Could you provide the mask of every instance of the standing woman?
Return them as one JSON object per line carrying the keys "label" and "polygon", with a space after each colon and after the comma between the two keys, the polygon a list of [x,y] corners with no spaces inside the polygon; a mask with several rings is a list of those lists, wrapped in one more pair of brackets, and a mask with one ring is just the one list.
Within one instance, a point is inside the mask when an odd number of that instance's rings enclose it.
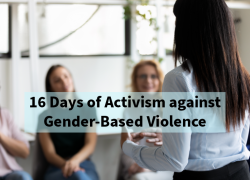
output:
{"label": "standing woman", "polygon": [[[44,179],[47,180],[97,180],[99,179],[93,163],[89,157],[94,151],[97,139],[96,133],[50,133],[39,133],[39,140],[41,144],[43,152],[47,161],[48,161],[50,165],[45,174]],[[46,86],[46,92],[65,92],[65,94],[72,94],[75,90],[72,77],[69,71],[64,67],[60,65],[55,65],[50,68],[46,76],[45,84]],[[87,108],[87,105],[83,105],[84,108],[75,113],[84,117],[89,118],[86,116],[96,117],[96,113],[94,109]],[[55,112],[65,116],[68,114],[68,110],[61,108],[57,108]],[[39,116],[44,118],[44,114],[48,113],[48,110],[46,110]],[[43,121],[39,117],[39,122]],[[66,97],[69,98],[75,98],[73,97]]]}
{"label": "standing woman", "polygon": [[10,113],[7,109],[0,108],[0,180],[32,180],[31,176],[26,172],[22,170],[22,169],[17,163],[14,157],[18,157],[25,158],[29,155],[29,144],[19,129],[15,124],[13,119]]}
{"label": "standing woman", "polygon": [[176,17],[176,22],[174,52],[175,64],[178,60],[182,64],[166,75],[163,87],[163,92],[226,92],[226,133],[166,133],[162,135],[163,146],[160,148],[148,148],[136,145],[126,133],[122,134],[121,145],[124,152],[131,157],[141,166],[152,170],[169,171],[175,171],[174,180],[182,180],[187,179],[198,180],[250,180],[247,162],[246,161],[249,157],[249,152],[246,146],[249,128],[250,88],[250,80],[248,72],[242,65],[238,50],[234,25],[231,13],[224,0],[177,0],[174,7],[174,13]]}

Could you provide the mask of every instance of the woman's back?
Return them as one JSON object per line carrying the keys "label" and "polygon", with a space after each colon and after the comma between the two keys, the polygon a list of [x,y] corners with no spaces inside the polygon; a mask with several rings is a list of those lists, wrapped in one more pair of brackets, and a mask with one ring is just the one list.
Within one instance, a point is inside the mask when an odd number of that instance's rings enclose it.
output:
{"label": "woman's back", "polygon": [[[238,126],[236,127],[235,132],[233,127],[230,128],[230,132],[224,133],[192,133],[191,138],[189,156],[188,163],[184,170],[201,171],[206,171],[220,168],[232,162],[245,160],[249,158],[248,151],[246,145],[249,128],[249,122],[248,111],[245,115],[244,125]],[[192,68],[190,62],[187,60],[189,66],[190,72],[183,70],[182,66],[177,67],[166,75],[164,84],[163,88],[163,92],[199,92],[196,83]],[[183,151],[183,149],[177,149],[177,151]]]}
{"label": "woman's back", "polygon": [[[218,111],[222,116],[216,113],[208,114],[212,116],[206,116],[207,120],[212,119],[215,123],[219,122],[224,131],[214,131],[218,126],[208,126],[211,131],[205,131],[201,133],[191,133],[192,131],[177,133],[162,133],[162,139],[163,143],[162,147],[157,149],[141,147],[128,140],[125,135],[122,138],[122,146],[124,152],[135,160],[140,166],[155,170],[169,170],[174,171],[174,180],[181,180],[187,179],[198,180],[222,180],[226,179],[235,180],[249,180],[250,178],[246,161],[249,157],[249,153],[246,147],[247,136],[249,129],[250,95],[250,76],[241,61],[238,49],[236,34],[233,20],[231,12],[224,0],[177,0],[174,6],[174,13],[176,17],[176,23],[173,53],[174,51],[175,64],[180,61],[181,66],[168,73],[165,78],[163,88],[163,92],[176,92],[225,93],[224,99],[225,111]],[[206,109],[200,111],[188,109],[189,116],[202,116],[210,110]],[[186,113],[178,112],[181,117],[186,117]],[[223,125],[219,120],[225,120]],[[163,114],[169,112],[163,110]],[[166,98],[174,98],[169,96]]]}

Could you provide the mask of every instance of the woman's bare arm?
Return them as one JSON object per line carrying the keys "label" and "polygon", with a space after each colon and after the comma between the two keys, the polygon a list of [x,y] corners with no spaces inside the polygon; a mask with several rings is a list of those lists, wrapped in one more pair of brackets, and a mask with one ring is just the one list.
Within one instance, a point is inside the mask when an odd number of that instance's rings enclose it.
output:
{"label": "woman's bare arm", "polygon": [[85,143],[82,149],[76,154],[71,158],[71,160],[75,160],[79,163],[80,163],[85,160],[94,152],[96,144],[97,138],[97,137],[96,133],[86,133],[85,138]]}
{"label": "woman's bare arm", "polygon": [[0,132],[0,143],[12,156],[17,157],[26,158],[29,154],[29,149],[25,143],[21,141],[15,139],[7,136]]}
{"label": "woman's bare arm", "polygon": [[66,161],[56,153],[54,145],[52,141],[49,133],[39,133],[39,140],[41,144],[43,151],[44,154],[46,158],[49,163],[56,166],[60,168],[64,168],[63,167]]}

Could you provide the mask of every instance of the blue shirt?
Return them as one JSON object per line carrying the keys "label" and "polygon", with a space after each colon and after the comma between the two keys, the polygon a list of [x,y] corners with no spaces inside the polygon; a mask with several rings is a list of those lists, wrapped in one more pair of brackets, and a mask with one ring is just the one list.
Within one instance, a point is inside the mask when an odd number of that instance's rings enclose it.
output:
{"label": "blue shirt", "polygon": [[[139,166],[155,171],[167,171],[182,172],[183,170],[198,171],[208,171],[222,167],[230,163],[249,159],[249,152],[246,145],[249,129],[249,113],[246,111],[246,117],[242,126],[237,127],[235,131],[231,128],[230,132],[224,133],[163,133],[163,146],[159,147],[150,147],[138,145],[128,140],[122,146],[124,153],[134,159]],[[180,66],[171,71],[165,77],[163,87],[163,92],[198,92],[194,76],[191,66],[189,62],[190,72],[186,71]]]}

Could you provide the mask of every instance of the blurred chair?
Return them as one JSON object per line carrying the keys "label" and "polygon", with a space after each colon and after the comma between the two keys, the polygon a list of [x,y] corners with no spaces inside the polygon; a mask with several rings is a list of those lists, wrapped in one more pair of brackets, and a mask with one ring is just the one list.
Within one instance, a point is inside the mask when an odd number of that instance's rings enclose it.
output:
{"label": "blurred chair", "polygon": [[131,158],[126,155],[122,152],[120,156],[120,160],[117,175],[116,180],[120,180],[133,179],[149,179],[172,180],[173,178],[173,172],[167,171],[161,171],[156,173],[158,174],[152,174],[152,172],[144,172],[144,174],[145,175],[141,176],[143,174],[139,173],[135,174],[137,175],[131,176],[129,175],[128,170],[133,163],[135,163],[135,161]]}
{"label": "blurred chair", "polygon": [[124,180],[129,178],[128,168],[129,170],[129,168],[135,161],[126,155],[122,152],[121,151],[120,157],[118,170],[116,180]]}
{"label": "blurred chair", "polygon": [[44,176],[47,169],[49,165],[49,164],[46,159],[42,150],[42,149],[41,145],[39,141],[38,132],[36,135],[34,151],[33,163],[32,172],[32,176],[34,180],[44,180]]}

